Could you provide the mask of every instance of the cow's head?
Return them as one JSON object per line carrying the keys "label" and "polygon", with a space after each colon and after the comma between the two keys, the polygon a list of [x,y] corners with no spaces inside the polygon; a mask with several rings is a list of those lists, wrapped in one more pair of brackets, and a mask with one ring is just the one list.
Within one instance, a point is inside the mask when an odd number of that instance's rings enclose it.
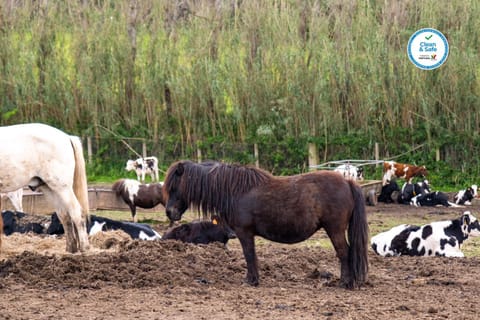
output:
{"label": "cow's head", "polygon": [[358,167],[357,170],[357,180],[362,181],[364,178],[364,171],[363,167]]}
{"label": "cow's head", "polygon": [[464,234],[466,237],[471,236],[473,237],[480,236],[480,226],[479,221],[469,212],[471,211],[465,211],[461,219],[462,221],[462,230]]}
{"label": "cow's head", "polygon": [[477,190],[478,192],[478,186],[474,184],[474,185],[471,186],[471,188],[473,192],[473,194],[472,194],[475,199],[478,195]]}
{"label": "cow's head", "polygon": [[428,174],[428,172],[425,166],[421,166],[418,171],[417,175],[419,176],[426,177]]}
{"label": "cow's head", "polygon": [[134,160],[128,160],[126,164],[125,170],[126,169],[127,171],[131,171],[136,169],[136,161]]}

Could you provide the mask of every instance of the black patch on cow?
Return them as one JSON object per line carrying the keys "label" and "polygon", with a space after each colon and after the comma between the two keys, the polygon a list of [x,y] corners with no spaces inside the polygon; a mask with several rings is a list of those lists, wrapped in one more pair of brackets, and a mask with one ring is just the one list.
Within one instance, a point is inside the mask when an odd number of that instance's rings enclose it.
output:
{"label": "black patch on cow", "polygon": [[422,239],[424,240],[428,238],[429,236],[433,234],[433,229],[431,225],[427,225],[423,228],[422,233]]}
{"label": "black patch on cow", "polygon": [[391,249],[394,253],[396,255],[400,254],[401,255],[409,255],[409,251],[407,248],[407,240],[411,232],[417,231],[420,227],[416,226],[409,226],[392,239],[391,245],[390,247]]}
{"label": "black patch on cow", "polygon": [[457,246],[456,245],[457,239],[453,237],[450,237],[445,239],[445,238],[440,240],[440,247],[442,251],[445,250],[446,245],[448,244],[453,247]]}
{"label": "black patch on cow", "polygon": [[[468,239],[464,235],[462,231],[462,218],[456,219],[457,220],[452,220],[450,225],[444,229],[444,232],[447,237],[451,238],[453,237],[457,239],[459,244],[462,244],[465,239]],[[444,248],[442,245],[442,249]]]}
{"label": "black patch on cow", "polygon": [[470,223],[468,226],[468,233],[469,233],[473,230],[475,229],[480,231],[480,225],[478,220],[477,219],[474,223]]}
{"label": "black patch on cow", "polygon": [[420,195],[425,194],[430,192],[430,186],[424,180],[423,182],[419,182],[414,184],[410,183],[405,183],[402,187],[401,193],[398,197],[398,203],[405,204],[409,204],[413,197]]}
{"label": "black patch on cow", "polygon": [[423,194],[421,195],[416,198],[417,204],[417,205],[424,206],[431,206],[442,205],[446,207],[450,207],[451,205],[448,200],[448,195],[442,192],[429,192],[431,193]]}
{"label": "black patch on cow", "polygon": [[376,243],[372,243],[372,249],[373,249],[375,253],[379,254],[377,248],[377,244]]}
{"label": "black patch on cow", "polygon": [[411,249],[410,251],[409,249],[407,254],[413,256],[424,256],[425,254],[425,248],[422,248],[420,251],[419,248],[421,241],[421,239],[417,237],[416,239],[415,237],[411,243]]}

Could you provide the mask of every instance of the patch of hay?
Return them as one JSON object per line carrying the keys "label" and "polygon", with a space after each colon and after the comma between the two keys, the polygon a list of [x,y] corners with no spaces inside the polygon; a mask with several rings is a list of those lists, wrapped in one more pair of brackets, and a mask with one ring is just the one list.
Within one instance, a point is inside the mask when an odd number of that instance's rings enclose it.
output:
{"label": "patch of hay", "polygon": [[112,231],[99,232],[89,237],[90,243],[91,246],[96,248],[103,249],[118,249],[121,243],[127,242],[131,241],[131,237],[123,231],[119,230]]}

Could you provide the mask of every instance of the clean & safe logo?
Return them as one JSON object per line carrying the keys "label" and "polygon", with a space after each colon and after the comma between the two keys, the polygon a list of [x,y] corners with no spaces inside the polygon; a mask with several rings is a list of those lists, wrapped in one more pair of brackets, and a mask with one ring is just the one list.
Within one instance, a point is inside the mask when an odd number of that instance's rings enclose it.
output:
{"label": "clean & safe logo", "polygon": [[447,59],[449,51],[449,46],[446,37],[438,30],[431,28],[425,28],[417,31],[410,37],[407,48],[408,56],[411,62],[420,69],[429,70],[435,69],[441,66]]}

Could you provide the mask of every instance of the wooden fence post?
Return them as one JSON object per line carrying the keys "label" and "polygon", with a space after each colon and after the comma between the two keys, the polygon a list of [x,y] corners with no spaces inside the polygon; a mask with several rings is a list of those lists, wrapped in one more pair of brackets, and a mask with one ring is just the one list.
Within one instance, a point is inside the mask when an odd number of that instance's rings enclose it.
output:
{"label": "wooden fence post", "polygon": [[256,143],[254,143],[254,150],[255,166],[258,168],[260,168],[259,161],[259,155],[258,144]]}
{"label": "wooden fence post", "polygon": [[201,147],[197,147],[197,162],[200,163],[202,162],[202,152],[200,148]]}
{"label": "wooden fence post", "polygon": [[318,157],[317,147],[315,143],[308,143],[308,160],[309,170],[317,170],[311,167],[313,167],[318,165],[319,155]]}
{"label": "wooden fence post", "polygon": [[143,158],[147,157],[147,152],[146,141],[144,140],[142,140],[142,154]]}
{"label": "wooden fence post", "polygon": [[[380,161],[379,160],[379,145],[377,141],[375,144],[375,148],[374,152],[375,154],[374,153],[375,161]],[[375,165],[375,167],[378,167],[379,165],[379,163],[377,162]]]}
{"label": "wooden fence post", "polygon": [[91,164],[92,162],[92,141],[91,137],[87,137],[87,155],[88,163]]}

